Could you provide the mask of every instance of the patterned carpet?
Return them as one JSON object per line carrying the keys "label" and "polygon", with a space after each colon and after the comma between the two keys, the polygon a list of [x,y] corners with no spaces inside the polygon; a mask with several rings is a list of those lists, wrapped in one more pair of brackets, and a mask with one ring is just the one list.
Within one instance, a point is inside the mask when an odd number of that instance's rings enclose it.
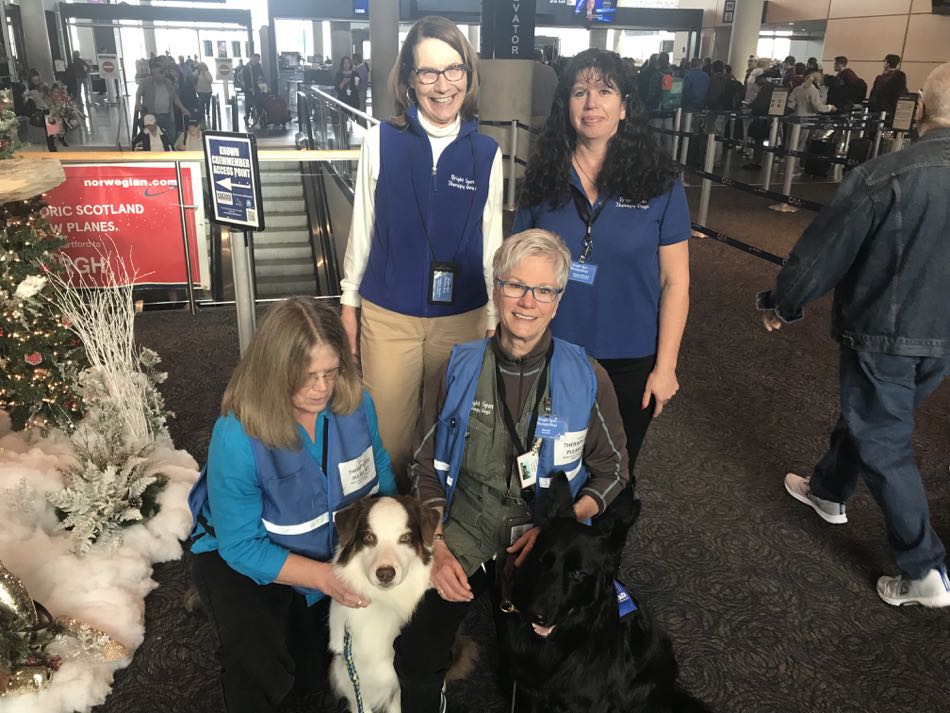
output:
{"label": "patterned carpet", "polygon": [[[692,242],[692,306],[679,369],[681,392],[648,433],[637,476],[644,512],[627,547],[623,576],[672,635],[687,687],[718,710],[748,713],[937,713],[950,710],[950,612],[885,606],[873,591],[876,576],[895,571],[887,549],[882,516],[863,486],[848,507],[849,524],[830,527],[784,493],[781,478],[790,468],[806,474],[822,452],[836,415],[836,347],[827,336],[829,298],[810,307],[805,321],[770,335],[763,330],[752,307],[753,292],[771,285],[776,267],[714,241]],[[130,667],[117,674],[114,692],[97,713],[216,713],[223,710],[217,681],[213,631],[202,615],[186,613],[181,601],[188,584],[185,566],[178,561],[157,568],[158,589],[147,598],[147,637]],[[191,317],[184,313],[146,313],[138,321],[140,340],[160,352],[170,375],[163,392],[177,417],[172,426],[176,443],[202,461],[224,384],[238,357],[234,312],[224,307]],[[950,542],[950,389],[945,383],[919,411],[915,442],[937,532]],[[709,225],[778,254],[785,254],[811,215],[772,213],[761,199],[716,188]],[[451,713],[498,713],[509,710],[490,673],[494,656],[489,613],[484,602],[469,621],[481,648],[480,669],[472,678],[448,689]],[[286,702],[288,713],[334,710],[328,695]],[[826,201],[833,187],[818,185],[799,188],[803,197]]]}

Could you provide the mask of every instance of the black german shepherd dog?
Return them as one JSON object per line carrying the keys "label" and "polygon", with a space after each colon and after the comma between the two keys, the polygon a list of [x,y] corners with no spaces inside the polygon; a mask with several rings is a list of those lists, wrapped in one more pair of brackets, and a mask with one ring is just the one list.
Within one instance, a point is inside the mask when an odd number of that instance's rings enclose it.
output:
{"label": "black german shepherd dog", "polygon": [[640,503],[628,487],[590,527],[576,521],[567,478],[559,472],[546,493],[544,520],[534,547],[515,574],[511,592],[511,603],[517,612],[505,617],[503,641],[505,659],[518,688],[517,713],[711,713],[710,709],[680,688],[677,682],[677,665],[670,640],[628,594],[615,586],[627,534],[640,512]]}

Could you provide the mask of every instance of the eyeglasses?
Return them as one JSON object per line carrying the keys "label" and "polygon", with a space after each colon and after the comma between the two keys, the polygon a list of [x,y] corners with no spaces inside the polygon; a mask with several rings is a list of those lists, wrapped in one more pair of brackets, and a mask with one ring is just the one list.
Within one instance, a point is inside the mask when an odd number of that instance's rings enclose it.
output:
{"label": "eyeglasses", "polygon": [[496,278],[496,283],[501,287],[502,293],[505,297],[516,299],[520,299],[530,292],[537,302],[549,304],[555,302],[564,289],[546,286],[528,286],[522,283],[515,281],[507,281]]}
{"label": "eyeglasses", "polygon": [[327,386],[332,386],[341,373],[343,368],[342,364],[341,366],[321,372],[313,372],[306,374],[301,389],[312,389],[322,382]]}
{"label": "eyeglasses", "polygon": [[442,70],[428,67],[418,67],[411,70],[416,76],[420,84],[429,85],[436,83],[442,74],[446,80],[453,83],[461,81],[466,74],[468,67],[464,64],[455,64],[449,66]]}

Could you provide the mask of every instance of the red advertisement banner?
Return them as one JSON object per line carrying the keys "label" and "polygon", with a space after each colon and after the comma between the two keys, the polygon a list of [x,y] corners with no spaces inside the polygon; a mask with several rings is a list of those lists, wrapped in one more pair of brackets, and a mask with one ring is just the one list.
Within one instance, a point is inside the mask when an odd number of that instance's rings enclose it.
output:
{"label": "red advertisement banner", "polygon": [[[177,179],[174,164],[166,163],[93,165],[77,164],[64,165],[66,181],[44,195],[47,206],[44,211],[50,222],[68,240],[64,249],[87,285],[104,286],[103,271],[105,261],[110,260],[115,276],[128,275],[131,283],[137,285],[182,285],[187,282]],[[183,163],[181,167],[183,200],[186,206],[198,205],[196,209],[185,209],[194,285],[208,287],[207,249],[202,204],[200,163]]]}

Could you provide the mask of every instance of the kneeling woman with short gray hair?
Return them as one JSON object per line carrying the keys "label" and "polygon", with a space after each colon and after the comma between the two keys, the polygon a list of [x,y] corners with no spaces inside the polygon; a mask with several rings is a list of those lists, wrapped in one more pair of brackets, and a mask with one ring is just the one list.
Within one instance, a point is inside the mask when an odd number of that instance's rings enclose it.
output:
{"label": "kneeling woman with short gray hair", "polygon": [[512,554],[516,566],[532,547],[550,475],[559,470],[568,473],[578,520],[585,520],[603,511],[628,482],[625,438],[613,388],[604,370],[579,347],[552,337],[549,328],[567,283],[570,256],[562,240],[549,231],[534,229],[509,237],[494,255],[494,301],[500,321],[493,337],[456,346],[432,387],[439,393],[436,403],[422,415],[423,435],[414,453],[412,471],[414,492],[424,504],[439,509],[443,516],[433,547],[432,586],[395,645],[395,663],[402,690],[402,710],[417,713],[436,713],[442,704],[443,677],[451,659],[450,651],[455,632],[476,595],[489,591],[496,600],[495,573],[499,555]]}

